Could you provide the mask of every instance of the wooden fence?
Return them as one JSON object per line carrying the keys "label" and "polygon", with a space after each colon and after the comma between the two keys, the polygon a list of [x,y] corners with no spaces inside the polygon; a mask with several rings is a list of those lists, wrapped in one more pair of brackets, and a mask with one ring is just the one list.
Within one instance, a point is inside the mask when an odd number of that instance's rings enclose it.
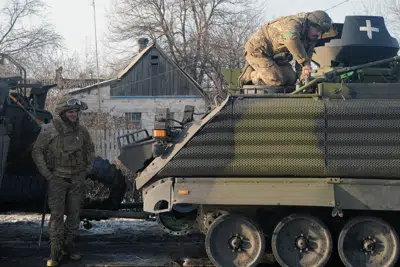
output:
{"label": "wooden fence", "polygon": [[[103,157],[104,159],[108,159],[111,163],[117,160],[120,152],[117,140],[117,137],[123,135],[134,132],[136,130],[118,129],[120,130],[114,129],[99,130],[97,129],[89,129],[92,138],[94,143],[95,143],[96,155]],[[128,142],[124,141],[126,142],[122,142],[122,146]]]}

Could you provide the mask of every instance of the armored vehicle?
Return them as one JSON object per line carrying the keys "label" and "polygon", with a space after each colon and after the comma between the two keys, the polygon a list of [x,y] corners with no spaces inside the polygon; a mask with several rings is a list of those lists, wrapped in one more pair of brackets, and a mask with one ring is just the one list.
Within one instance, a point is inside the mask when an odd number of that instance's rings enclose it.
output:
{"label": "armored vehicle", "polygon": [[373,266],[395,266],[399,256],[398,217],[400,206],[400,95],[398,43],[388,32],[383,18],[375,16],[346,16],[344,23],[334,24],[335,33],[321,39],[312,60],[318,66],[309,83],[295,87],[268,87],[261,85],[244,85],[240,88],[231,88],[231,93],[214,98],[214,106],[199,120],[193,120],[193,107],[187,106],[182,121],[177,122],[170,119],[168,109],[160,109],[155,117],[153,134],[123,148],[120,160],[131,169],[138,172],[136,187],[142,191],[145,211],[157,214],[158,222],[171,233],[183,234],[195,231],[205,234],[205,245],[208,256],[215,266],[257,266],[266,252],[271,252],[280,266],[339,266],[331,263],[334,258],[348,267]]}
{"label": "armored vehicle", "polygon": [[[23,211],[42,212],[46,194],[46,179],[40,175],[32,159],[31,150],[36,139],[41,130],[41,125],[49,123],[53,118],[51,113],[45,109],[46,101],[49,89],[54,88],[56,84],[45,85],[41,84],[28,84],[25,69],[9,55],[0,54],[0,61],[5,67],[10,69],[14,68],[19,71],[19,75],[8,77],[0,77],[0,176],[0,211],[18,210]],[[109,197],[104,200],[86,199],[84,209],[101,209],[118,210],[126,190],[125,178],[115,165],[104,159],[97,157],[93,166],[93,175],[89,178],[102,183],[110,189]],[[96,218],[96,216],[87,216],[88,219]]]}

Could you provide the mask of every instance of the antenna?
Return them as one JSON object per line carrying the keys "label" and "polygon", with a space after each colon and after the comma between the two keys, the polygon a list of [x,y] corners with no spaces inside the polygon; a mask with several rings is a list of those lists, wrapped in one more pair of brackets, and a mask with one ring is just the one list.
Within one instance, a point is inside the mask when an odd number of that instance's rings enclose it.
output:
{"label": "antenna", "polygon": [[96,18],[95,1],[96,0],[92,0],[93,9],[94,17],[94,23],[95,35],[95,39],[96,57],[97,75],[98,94],[98,109],[100,112],[101,108],[101,98],[100,93],[99,76],[99,71],[98,54],[97,37],[97,33]]}

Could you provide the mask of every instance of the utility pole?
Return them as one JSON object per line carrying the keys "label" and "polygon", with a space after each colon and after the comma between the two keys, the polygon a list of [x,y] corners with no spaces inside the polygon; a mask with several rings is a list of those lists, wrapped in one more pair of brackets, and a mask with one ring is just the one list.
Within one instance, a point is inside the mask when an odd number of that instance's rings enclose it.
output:
{"label": "utility pole", "polygon": [[99,76],[99,71],[98,54],[97,37],[97,33],[96,18],[95,1],[93,0],[92,1],[94,16],[94,22],[95,34],[95,38],[96,56],[97,73],[97,77],[98,93],[98,110],[101,111],[101,97],[100,93]]}

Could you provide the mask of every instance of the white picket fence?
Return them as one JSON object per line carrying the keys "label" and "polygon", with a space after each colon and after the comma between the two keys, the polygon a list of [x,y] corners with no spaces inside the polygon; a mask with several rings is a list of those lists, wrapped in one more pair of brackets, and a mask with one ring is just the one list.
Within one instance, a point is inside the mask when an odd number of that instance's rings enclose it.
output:
{"label": "white picket fence", "polygon": [[[108,129],[104,130],[92,129],[88,129],[95,144],[96,155],[100,156],[105,159],[107,159],[111,162],[118,160],[118,155],[119,157],[120,152],[117,141],[117,137],[123,135],[134,132],[136,130],[119,129],[121,130]],[[126,144],[126,141],[122,141],[122,145]]]}

